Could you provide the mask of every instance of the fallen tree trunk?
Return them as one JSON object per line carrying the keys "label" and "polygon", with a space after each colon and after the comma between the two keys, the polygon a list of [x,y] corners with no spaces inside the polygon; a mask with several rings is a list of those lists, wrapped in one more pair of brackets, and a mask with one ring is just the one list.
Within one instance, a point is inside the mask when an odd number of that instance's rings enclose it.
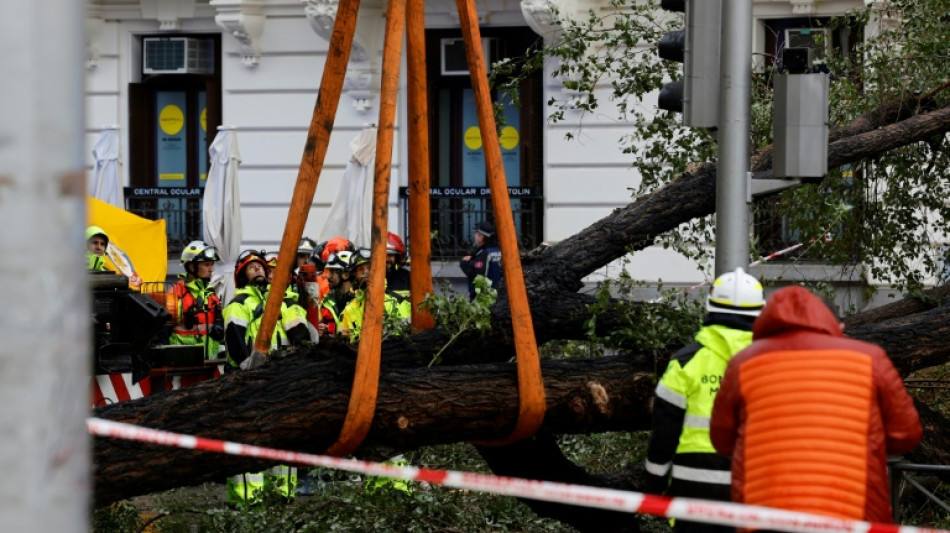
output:
{"label": "fallen tree trunk", "polygon": [[[193,387],[99,408],[94,416],[163,430],[320,454],[335,439],[342,424],[352,382],[354,357],[348,348],[326,347],[275,361],[256,371],[234,373]],[[507,434],[514,423],[518,404],[514,364],[502,363],[424,368],[390,343],[385,352],[376,416],[362,449],[384,446],[394,453],[424,445],[499,438]],[[653,362],[637,356],[624,357],[546,361],[543,366],[548,408],[542,431],[548,434],[648,430],[654,383]],[[99,504],[184,485],[221,480],[234,473],[261,469],[261,463],[245,459],[96,438],[94,461],[96,468],[95,500]],[[854,329],[853,336],[877,341],[896,357],[896,365],[905,375],[927,361],[933,365],[950,359],[950,306]],[[929,455],[949,448],[946,435],[930,431],[927,435]],[[931,428],[939,428],[944,419],[935,413]]]}
{"label": "fallen tree trunk", "polygon": [[[165,430],[304,452],[321,453],[335,440],[344,420],[353,374],[353,358],[320,350],[275,361],[256,371],[234,373],[189,388],[95,409],[94,416]],[[503,364],[425,368],[383,368],[378,404],[371,429],[361,449],[380,446],[395,450],[408,450],[423,445],[505,437],[514,423],[518,408],[515,365]],[[653,386],[653,373],[639,371],[630,356],[598,359],[549,361],[543,365],[548,408],[542,430],[554,434],[647,429]],[[94,450],[96,505],[101,505],[129,497],[207,481],[221,481],[235,473],[260,470],[264,463],[243,458],[175,449],[97,437]]]}

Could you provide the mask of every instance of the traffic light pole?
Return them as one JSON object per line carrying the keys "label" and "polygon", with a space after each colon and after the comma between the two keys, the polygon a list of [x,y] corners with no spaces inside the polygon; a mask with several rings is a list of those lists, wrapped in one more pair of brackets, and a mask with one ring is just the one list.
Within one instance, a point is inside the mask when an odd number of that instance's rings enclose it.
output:
{"label": "traffic light pole", "polygon": [[715,270],[717,276],[739,267],[748,268],[749,254],[750,205],[747,201],[749,151],[751,80],[752,0],[723,0],[721,47],[720,110],[718,141],[719,145],[716,193],[716,253]]}

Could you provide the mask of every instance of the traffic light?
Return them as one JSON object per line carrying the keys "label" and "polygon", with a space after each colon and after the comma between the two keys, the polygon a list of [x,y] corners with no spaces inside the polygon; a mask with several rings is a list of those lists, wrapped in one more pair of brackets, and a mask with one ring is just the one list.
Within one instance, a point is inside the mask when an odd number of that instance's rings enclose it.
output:
{"label": "traffic light", "polygon": [[662,59],[684,63],[684,78],[665,84],[659,93],[658,107],[664,110],[683,113],[683,125],[694,127],[717,127],[719,117],[721,0],[661,0],[661,8],[668,11],[685,13],[685,29],[665,33],[658,45],[658,54]]}

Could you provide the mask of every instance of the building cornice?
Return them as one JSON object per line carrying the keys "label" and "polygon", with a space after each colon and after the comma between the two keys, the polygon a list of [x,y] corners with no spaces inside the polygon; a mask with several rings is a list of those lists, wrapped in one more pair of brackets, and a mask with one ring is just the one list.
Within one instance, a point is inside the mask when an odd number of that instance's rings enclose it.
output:
{"label": "building cornice", "polygon": [[[352,43],[347,71],[343,86],[343,93],[351,99],[353,107],[358,113],[367,113],[374,105],[377,99],[381,82],[380,52],[385,30],[385,2],[377,1],[362,2],[359,12],[357,25]],[[329,43],[332,38],[334,24],[339,4],[339,0],[300,0],[305,5],[304,11],[313,30],[321,38]]]}
{"label": "building cornice", "polygon": [[209,3],[216,11],[214,19],[216,24],[237,40],[241,49],[242,62],[245,67],[252,68],[259,64],[261,56],[261,47],[260,43],[266,18],[262,0],[213,0]]}

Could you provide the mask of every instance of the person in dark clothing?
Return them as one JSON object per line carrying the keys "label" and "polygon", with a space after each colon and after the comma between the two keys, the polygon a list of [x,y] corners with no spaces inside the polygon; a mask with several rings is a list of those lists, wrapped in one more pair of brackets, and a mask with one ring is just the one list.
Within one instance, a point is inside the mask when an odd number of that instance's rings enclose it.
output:
{"label": "person in dark clothing", "polygon": [[497,288],[502,278],[502,255],[497,243],[494,226],[488,221],[478,222],[473,236],[475,247],[472,253],[462,258],[460,262],[460,267],[467,276],[470,299],[474,299],[475,295],[474,278],[479,275],[487,277],[491,282],[493,288]]}

